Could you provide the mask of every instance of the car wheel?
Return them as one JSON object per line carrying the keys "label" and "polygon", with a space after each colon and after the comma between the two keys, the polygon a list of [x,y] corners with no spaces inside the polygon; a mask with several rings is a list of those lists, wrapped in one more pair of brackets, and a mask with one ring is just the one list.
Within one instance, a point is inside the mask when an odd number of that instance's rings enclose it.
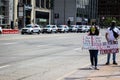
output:
{"label": "car wheel", "polygon": [[33,31],[31,31],[30,34],[33,34]]}
{"label": "car wheel", "polygon": [[21,32],[22,35],[25,33]]}
{"label": "car wheel", "polygon": [[52,30],[49,32],[52,33]]}
{"label": "car wheel", "polygon": [[36,33],[40,34],[40,30]]}

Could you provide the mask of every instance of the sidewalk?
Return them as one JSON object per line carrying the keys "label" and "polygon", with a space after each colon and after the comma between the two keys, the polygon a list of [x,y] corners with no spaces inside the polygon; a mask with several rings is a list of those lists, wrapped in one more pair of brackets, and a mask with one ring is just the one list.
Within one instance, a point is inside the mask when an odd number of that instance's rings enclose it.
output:
{"label": "sidewalk", "polygon": [[[111,64],[110,65],[106,65],[103,63],[102,62],[98,63],[99,70],[90,70],[89,67],[81,68],[77,70],[77,71],[73,73],[68,76],[67,76],[60,80],[120,80],[120,55],[118,52],[117,57],[117,61],[118,65],[114,65],[113,66],[112,61],[111,59]],[[112,55],[111,58],[112,60]]]}

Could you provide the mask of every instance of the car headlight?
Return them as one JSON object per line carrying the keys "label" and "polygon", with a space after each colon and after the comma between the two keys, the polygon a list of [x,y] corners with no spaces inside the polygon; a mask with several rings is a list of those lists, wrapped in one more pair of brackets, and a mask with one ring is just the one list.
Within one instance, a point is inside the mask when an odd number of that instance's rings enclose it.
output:
{"label": "car headlight", "polygon": [[49,31],[51,31],[51,29],[46,29]]}
{"label": "car headlight", "polygon": [[31,32],[31,30],[29,29],[27,29],[27,32]]}

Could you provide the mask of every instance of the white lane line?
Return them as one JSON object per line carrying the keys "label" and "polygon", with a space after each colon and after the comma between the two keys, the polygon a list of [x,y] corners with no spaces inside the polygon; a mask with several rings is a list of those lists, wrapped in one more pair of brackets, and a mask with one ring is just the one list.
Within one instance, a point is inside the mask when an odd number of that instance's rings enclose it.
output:
{"label": "white lane line", "polygon": [[83,48],[81,47],[77,48],[73,49],[75,50],[81,50]]}
{"label": "white lane line", "polygon": [[6,45],[17,44],[16,42],[13,42],[9,43],[5,43],[2,45]]}
{"label": "white lane line", "polygon": [[9,65],[3,65],[5,66],[0,66],[0,69],[5,68],[11,66]]}

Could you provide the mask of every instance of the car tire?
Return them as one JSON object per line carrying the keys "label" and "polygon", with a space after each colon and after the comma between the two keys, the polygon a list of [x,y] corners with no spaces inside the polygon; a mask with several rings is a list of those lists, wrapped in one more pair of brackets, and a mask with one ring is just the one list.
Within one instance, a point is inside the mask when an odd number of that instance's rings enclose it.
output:
{"label": "car tire", "polygon": [[22,35],[25,33],[21,32]]}
{"label": "car tire", "polygon": [[33,34],[33,31],[31,31],[30,34]]}
{"label": "car tire", "polygon": [[40,34],[40,30],[36,33],[39,34]]}

